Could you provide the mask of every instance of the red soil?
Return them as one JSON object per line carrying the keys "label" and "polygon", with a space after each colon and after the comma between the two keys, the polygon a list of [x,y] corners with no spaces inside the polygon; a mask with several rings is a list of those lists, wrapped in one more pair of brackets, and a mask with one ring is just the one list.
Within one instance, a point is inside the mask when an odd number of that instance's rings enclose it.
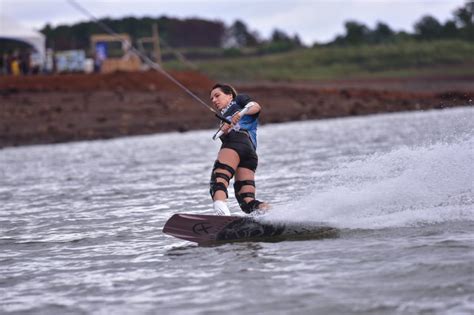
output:
{"label": "red soil", "polygon": [[[150,72],[123,72],[108,74],[77,74],[21,77],[0,77],[0,147],[42,143],[50,143],[172,131],[184,131],[192,129],[213,128],[218,123],[211,113],[160,73]],[[238,90],[249,95],[263,106],[262,123],[359,115],[388,112],[431,109],[458,106],[471,106],[474,92],[474,77],[421,77],[407,80],[396,79],[328,81],[305,83],[273,83],[265,82],[236,85]],[[195,72],[171,72],[173,76],[208,104],[208,92],[214,82],[205,76]]]}

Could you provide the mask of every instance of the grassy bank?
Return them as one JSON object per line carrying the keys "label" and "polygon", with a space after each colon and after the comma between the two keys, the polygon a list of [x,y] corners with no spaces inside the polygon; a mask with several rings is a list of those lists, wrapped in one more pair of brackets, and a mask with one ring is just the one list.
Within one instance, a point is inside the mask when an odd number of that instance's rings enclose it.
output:
{"label": "grassy bank", "polygon": [[[438,41],[434,42],[408,42],[385,45],[372,45],[344,47],[319,47],[295,50],[290,52],[262,56],[242,57],[197,61],[193,61],[201,71],[213,78],[221,80],[238,81],[272,80],[281,81],[286,81],[332,79],[343,79],[363,77],[408,77],[418,75],[461,75],[474,75],[474,44],[463,41]],[[175,62],[171,62],[164,65],[169,69],[179,69],[185,67]]]}

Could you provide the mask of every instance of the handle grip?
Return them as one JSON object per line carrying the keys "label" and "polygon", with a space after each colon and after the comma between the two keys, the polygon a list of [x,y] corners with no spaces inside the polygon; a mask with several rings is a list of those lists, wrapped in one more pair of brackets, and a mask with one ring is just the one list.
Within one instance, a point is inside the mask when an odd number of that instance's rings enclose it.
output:
{"label": "handle grip", "polygon": [[222,121],[228,124],[232,124],[232,122],[231,121],[220,114],[218,113],[216,113],[215,116]]}
{"label": "handle grip", "polygon": [[214,140],[215,140],[221,137],[224,133],[220,128],[214,135],[212,138]]}

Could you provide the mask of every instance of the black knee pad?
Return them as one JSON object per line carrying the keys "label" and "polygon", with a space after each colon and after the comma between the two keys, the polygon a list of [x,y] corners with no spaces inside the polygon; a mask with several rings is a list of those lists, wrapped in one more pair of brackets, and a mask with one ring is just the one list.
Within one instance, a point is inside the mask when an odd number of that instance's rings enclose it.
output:
{"label": "black knee pad", "polygon": [[[235,195],[241,209],[246,213],[250,213],[256,210],[262,202],[259,201],[255,199],[255,193],[251,192],[246,192],[240,193],[241,188],[246,185],[254,186],[255,188],[255,181],[253,180],[244,180],[242,181],[236,181],[234,184]],[[252,200],[248,202],[245,201],[244,198],[252,198]]]}
{"label": "black knee pad", "polygon": [[213,198],[216,192],[220,190],[222,191],[226,194],[226,198],[228,198],[228,193],[227,188],[225,184],[221,182],[212,182],[211,180],[210,185],[210,194],[212,198]]}
{"label": "black knee pad", "polygon": [[[221,190],[225,192],[227,198],[228,198],[228,194],[227,187],[224,183],[220,182],[216,182],[217,178],[221,178],[225,180],[228,184],[235,173],[235,170],[230,166],[222,163],[217,160],[216,160],[214,164],[213,169],[211,174],[210,187],[210,193],[211,197],[214,197],[214,195],[217,191]],[[230,177],[226,174],[215,170],[217,170],[218,169],[223,169],[227,171],[232,175]]]}

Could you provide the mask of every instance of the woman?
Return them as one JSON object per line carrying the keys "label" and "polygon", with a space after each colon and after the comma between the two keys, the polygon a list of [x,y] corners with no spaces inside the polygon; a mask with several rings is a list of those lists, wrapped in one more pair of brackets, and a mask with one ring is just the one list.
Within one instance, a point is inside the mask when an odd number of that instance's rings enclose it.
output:
{"label": "woman", "polygon": [[255,173],[258,163],[258,158],[256,152],[257,143],[256,132],[258,124],[258,117],[262,107],[247,95],[242,94],[238,95],[233,87],[223,84],[217,84],[212,87],[210,95],[211,102],[221,113],[225,117],[232,121],[231,125],[224,123],[220,126],[222,145],[220,149],[212,171],[210,185],[210,193],[214,202],[214,211],[219,215],[231,215],[226,203],[228,196],[227,189],[231,179],[235,174],[235,181],[234,185],[235,195],[242,210],[246,213],[251,213],[256,210],[263,211],[268,209],[268,204],[255,199]]}

